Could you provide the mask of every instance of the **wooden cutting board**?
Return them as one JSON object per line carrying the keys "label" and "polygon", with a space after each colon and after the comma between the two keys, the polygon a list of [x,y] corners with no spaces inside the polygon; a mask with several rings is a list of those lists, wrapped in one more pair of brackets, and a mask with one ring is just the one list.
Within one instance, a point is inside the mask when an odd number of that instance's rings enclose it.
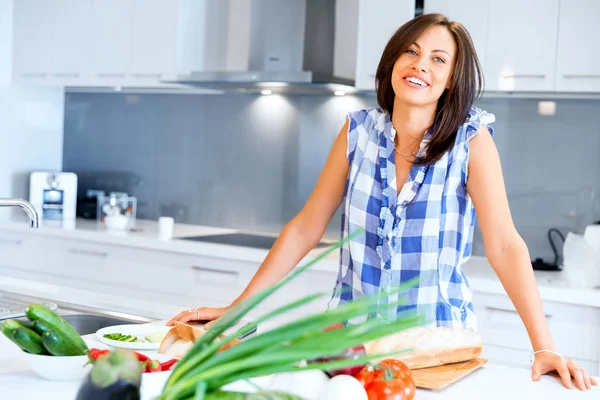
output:
{"label": "wooden cutting board", "polygon": [[440,390],[456,382],[486,364],[488,360],[484,358],[477,358],[471,360],[459,363],[448,364],[440,366],[420,369],[411,370],[411,373],[417,387],[420,388],[434,390]]}

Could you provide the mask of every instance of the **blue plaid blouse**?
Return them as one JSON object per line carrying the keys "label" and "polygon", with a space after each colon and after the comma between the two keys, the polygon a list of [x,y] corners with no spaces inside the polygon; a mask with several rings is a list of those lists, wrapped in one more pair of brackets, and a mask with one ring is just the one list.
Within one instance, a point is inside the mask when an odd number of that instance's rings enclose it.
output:
{"label": "blue plaid blouse", "polygon": [[[398,309],[384,308],[384,316],[392,320],[399,316],[422,314],[429,325],[477,330],[477,321],[474,311],[470,287],[461,265],[471,256],[473,231],[475,223],[475,210],[466,189],[468,173],[469,140],[477,134],[481,126],[494,122],[495,116],[472,106],[469,117],[457,132],[455,144],[438,162],[428,166],[413,166],[398,196],[395,173],[394,150],[395,133],[389,114],[378,108],[359,110],[348,115],[349,121],[347,157],[350,166],[346,184],[342,220],[342,236],[345,237],[362,227],[363,231],[341,249],[340,266],[330,308],[363,295],[379,294],[379,305],[398,301],[398,295],[409,301]],[[415,277],[419,278],[418,286],[394,295],[387,294],[402,283]],[[430,135],[426,134],[420,146],[419,155],[424,155]]]}

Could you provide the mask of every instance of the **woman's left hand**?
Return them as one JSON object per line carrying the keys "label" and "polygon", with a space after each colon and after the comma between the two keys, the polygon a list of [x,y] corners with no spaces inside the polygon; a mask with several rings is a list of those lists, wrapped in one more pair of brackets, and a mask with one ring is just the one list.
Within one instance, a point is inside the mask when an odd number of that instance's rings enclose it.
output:
{"label": "woman's left hand", "polygon": [[581,390],[590,390],[593,386],[597,386],[597,382],[594,378],[590,377],[587,371],[583,368],[578,367],[572,359],[563,357],[553,353],[542,352],[535,355],[535,360],[532,366],[532,381],[538,381],[542,375],[555,370],[560,376],[564,386],[570,389],[572,388],[572,380],[574,380],[576,387]]}

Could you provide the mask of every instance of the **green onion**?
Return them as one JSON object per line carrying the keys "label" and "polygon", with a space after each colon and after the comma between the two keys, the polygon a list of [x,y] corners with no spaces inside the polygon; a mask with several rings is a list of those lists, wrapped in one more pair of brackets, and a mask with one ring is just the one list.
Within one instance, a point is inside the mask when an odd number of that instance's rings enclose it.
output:
{"label": "green onion", "polygon": [[[385,354],[366,356],[356,360],[337,360],[299,366],[302,362],[324,357],[335,357],[347,349],[425,323],[423,316],[407,314],[403,316],[398,314],[395,320],[390,321],[380,314],[388,309],[395,310],[407,302],[400,294],[416,285],[417,279],[407,282],[389,293],[384,292],[362,297],[331,310],[304,317],[243,341],[224,351],[218,351],[222,346],[249,332],[254,326],[245,326],[219,340],[219,336],[236,324],[247,314],[270,295],[361,232],[361,230],[338,242],[309,263],[298,268],[281,281],[238,304],[222,317],[202,336],[198,339],[191,349],[176,365],[163,390],[160,400],[176,400],[192,398],[201,399],[217,393],[218,389],[229,383],[276,373],[318,369],[324,370],[359,365],[391,355]],[[312,294],[278,308],[255,321],[257,325],[316,300],[325,294]],[[376,316],[356,325],[348,325],[342,328],[325,332],[326,328],[338,323],[366,316]],[[379,304],[380,297],[399,293],[398,300],[387,304]]]}

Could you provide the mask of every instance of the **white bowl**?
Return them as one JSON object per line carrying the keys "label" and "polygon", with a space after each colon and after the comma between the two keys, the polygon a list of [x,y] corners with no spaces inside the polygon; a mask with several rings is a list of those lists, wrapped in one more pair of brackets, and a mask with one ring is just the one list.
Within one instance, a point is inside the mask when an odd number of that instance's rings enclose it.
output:
{"label": "white bowl", "polygon": [[107,216],[104,218],[107,229],[112,230],[124,230],[126,229],[128,225],[129,219],[127,216],[123,215],[116,215],[114,216]]}
{"label": "white bowl", "polygon": [[[83,379],[88,374],[93,365],[88,364],[89,359],[87,355],[79,356],[61,356],[39,355],[23,352],[27,360],[29,366],[32,371],[38,375],[48,380],[57,381],[74,381]],[[90,349],[97,348],[102,350],[110,348],[99,342],[92,340],[84,340]]]}

